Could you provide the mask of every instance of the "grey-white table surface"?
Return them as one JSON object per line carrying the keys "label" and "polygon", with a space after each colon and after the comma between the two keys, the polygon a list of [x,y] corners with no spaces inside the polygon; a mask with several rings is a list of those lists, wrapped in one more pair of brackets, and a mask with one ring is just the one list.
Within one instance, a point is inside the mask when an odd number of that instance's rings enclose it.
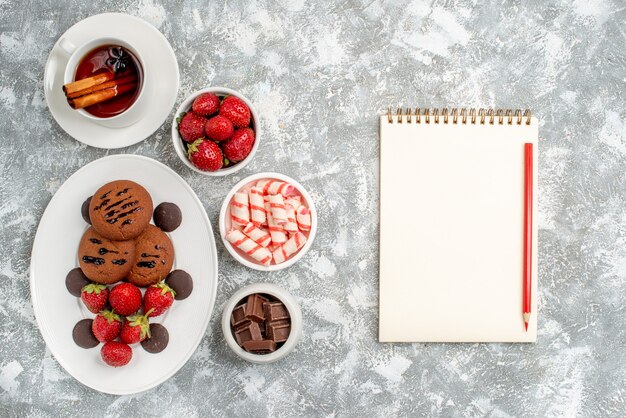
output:
{"label": "grey-white table surface", "polygon": [[[617,0],[509,1],[345,1],[327,4],[300,0],[262,1],[157,1],[1,0],[0,5],[0,162],[2,170],[0,209],[0,415],[39,416],[208,416],[391,416],[395,415],[492,416],[624,416],[626,397],[626,125],[625,3]],[[29,294],[30,252],[40,217],[55,191],[79,167],[102,156],[120,153],[140,154],[162,161],[183,176],[201,197],[215,230],[221,200],[236,181],[257,171],[276,170],[299,179],[313,195],[319,210],[320,230],[312,249],[298,265],[281,272],[262,275],[237,264],[218,241],[219,281],[216,307],[205,337],[187,364],[171,380],[144,394],[120,397],[97,393],[72,379],[52,357],[37,329]],[[377,342],[378,232],[378,113],[396,104],[430,106],[527,107],[540,117],[539,252],[539,335],[537,344],[381,344]],[[106,11],[120,11],[142,17],[162,31],[176,52],[182,77],[177,103],[199,87],[221,85],[237,89],[252,99],[260,112],[265,138],[254,161],[239,174],[220,179],[206,178],[185,168],[172,149],[169,132],[172,116],[147,140],[123,150],[107,151],[84,146],[65,133],[52,118],[43,96],[43,70],[50,49],[61,34],[80,19]],[[305,322],[303,338],[295,352],[275,365],[257,366],[238,360],[226,347],[219,328],[220,308],[236,288],[263,280],[287,287],[301,303]]]}

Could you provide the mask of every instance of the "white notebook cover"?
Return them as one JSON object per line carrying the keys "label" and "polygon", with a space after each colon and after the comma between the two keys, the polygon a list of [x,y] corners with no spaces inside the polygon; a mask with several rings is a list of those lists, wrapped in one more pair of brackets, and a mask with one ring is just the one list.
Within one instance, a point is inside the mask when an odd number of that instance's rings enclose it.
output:
{"label": "white notebook cover", "polygon": [[[397,123],[395,114],[390,124],[386,115],[380,118],[380,296],[379,341],[384,342],[535,342],[537,331],[537,218],[538,126],[536,118],[532,117],[530,125],[506,124],[479,124],[435,124],[415,123]],[[522,311],[524,142],[533,142],[533,188],[532,311],[528,331],[524,330]]]}

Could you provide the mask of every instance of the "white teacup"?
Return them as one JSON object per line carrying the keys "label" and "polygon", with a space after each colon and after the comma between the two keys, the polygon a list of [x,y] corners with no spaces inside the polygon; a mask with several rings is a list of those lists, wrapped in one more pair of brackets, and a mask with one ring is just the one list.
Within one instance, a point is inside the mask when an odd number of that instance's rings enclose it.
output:
{"label": "white teacup", "polygon": [[77,47],[68,38],[62,38],[59,42],[60,49],[69,55],[69,59],[65,69],[64,78],[64,85],[74,81],[76,70],[80,62],[89,52],[98,47],[105,45],[119,45],[127,49],[134,54],[142,67],[142,81],[138,95],[133,104],[123,112],[114,116],[105,118],[97,117],[82,109],[75,110],[84,117],[94,122],[107,127],[116,128],[127,127],[137,122],[142,116],[148,107],[149,101],[149,92],[152,86],[147,83],[146,70],[141,54],[129,44],[120,39],[109,37],[103,37],[92,40]]}

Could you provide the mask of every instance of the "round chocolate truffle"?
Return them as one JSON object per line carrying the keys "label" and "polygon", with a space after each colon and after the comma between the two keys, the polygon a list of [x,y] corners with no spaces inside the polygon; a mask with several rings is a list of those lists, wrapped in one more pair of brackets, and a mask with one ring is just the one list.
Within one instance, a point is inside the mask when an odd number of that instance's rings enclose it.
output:
{"label": "round chocolate truffle", "polygon": [[92,319],[84,319],[78,322],[77,322],[73,329],[72,334],[74,340],[77,345],[83,348],[87,349],[95,347],[100,343],[93,334],[92,329]]}
{"label": "round chocolate truffle", "polygon": [[147,351],[151,353],[159,353],[164,350],[167,346],[169,341],[169,334],[166,328],[162,324],[154,323],[150,325],[150,332],[151,336],[141,342],[142,347]]}
{"label": "round chocolate truffle", "polygon": [[82,216],[85,221],[86,222],[91,225],[91,222],[89,214],[89,207],[92,197],[93,196],[89,196],[83,203],[81,207],[81,212]]}
{"label": "round chocolate truffle", "polygon": [[154,220],[155,225],[165,232],[171,232],[175,230],[181,224],[182,218],[182,214],[179,207],[176,204],[168,202],[163,202],[156,207],[153,214]]}
{"label": "round chocolate truffle", "polygon": [[73,269],[67,274],[65,283],[67,289],[73,296],[80,297],[81,293],[83,287],[90,283],[89,279],[85,276],[81,268],[78,267]]}
{"label": "round chocolate truffle", "polygon": [[193,281],[191,277],[188,273],[183,270],[175,270],[170,272],[165,281],[167,285],[171,287],[175,292],[175,300],[181,300],[185,299],[192,293],[193,287]]}

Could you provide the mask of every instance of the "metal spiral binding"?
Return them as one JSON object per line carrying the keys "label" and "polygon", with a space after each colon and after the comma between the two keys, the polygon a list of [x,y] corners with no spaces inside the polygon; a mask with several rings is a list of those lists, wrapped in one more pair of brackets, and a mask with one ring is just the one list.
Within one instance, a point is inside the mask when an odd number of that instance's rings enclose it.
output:
{"label": "metal spiral binding", "polygon": [[[506,124],[511,125],[515,124],[520,125],[524,122],[527,126],[531,124],[531,111],[527,109],[523,111],[520,109],[498,109],[472,108],[468,110],[465,108],[440,108],[427,108],[421,109],[417,106],[413,112],[412,108],[406,108],[404,114],[401,107],[398,106],[395,117],[396,123],[403,123],[403,119],[409,124],[413,123],[413,118],[417,124],[423,123],[428,124],[432,123],[437,124],[467,124],[469,119],[469,124],[483,124],[487,123],[491,125],[497,124],[500,125]],[[391,106],[387,112],[387,118],[389,123],[394,123],[394,117]]]}

